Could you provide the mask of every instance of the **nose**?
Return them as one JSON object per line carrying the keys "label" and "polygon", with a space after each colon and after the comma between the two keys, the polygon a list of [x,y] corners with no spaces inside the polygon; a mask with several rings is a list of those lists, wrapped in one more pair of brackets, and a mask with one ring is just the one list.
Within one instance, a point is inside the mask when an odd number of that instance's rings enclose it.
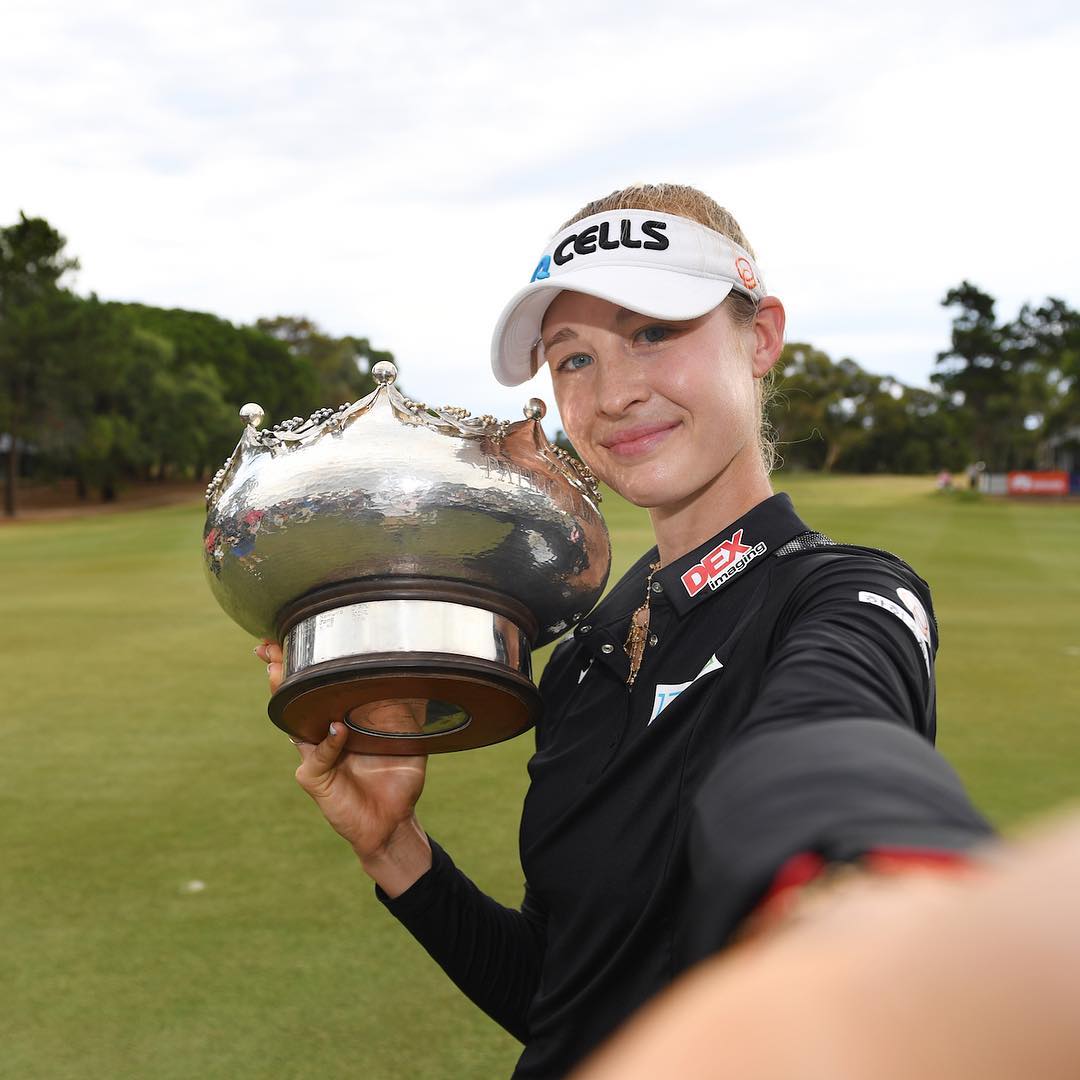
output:
{"label": "nose", "polygon": [[596,391],[597,408],[600,413],[614,417],[623,415],[633,405],[647,400],[651,393],[641,365],[631,358],[615,356],[606,358],[598,366],[598,375]]}

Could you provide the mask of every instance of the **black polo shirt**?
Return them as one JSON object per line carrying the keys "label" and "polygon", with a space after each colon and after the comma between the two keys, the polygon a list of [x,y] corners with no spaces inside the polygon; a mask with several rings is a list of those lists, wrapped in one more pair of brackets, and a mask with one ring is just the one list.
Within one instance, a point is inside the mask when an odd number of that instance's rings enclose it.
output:
{"label": "black polo shirt", "polygon": [[926,585],[904,562],[887,553],[833,543],[808,529],[783,493],[766,500],[706,543],[653,576],[648,644],[633,689],[627,688],[628,660],[623,648],[632,614],[642,601],[655,549],[645,554],[551,657],[540,685],[543,704],[519,839],[527,886],[521,912],[505,908],[479,893],[436,845],[432,870],[389,906],[468,995],[526,1044],[515,1077],[560,1077],[690,962],[723,945],[789,857],[812,850],[827,859],[851,859],[878,847],[964,849],[989,834],[952,773],[931,748],[935,730],[933,662],[938,636]]}

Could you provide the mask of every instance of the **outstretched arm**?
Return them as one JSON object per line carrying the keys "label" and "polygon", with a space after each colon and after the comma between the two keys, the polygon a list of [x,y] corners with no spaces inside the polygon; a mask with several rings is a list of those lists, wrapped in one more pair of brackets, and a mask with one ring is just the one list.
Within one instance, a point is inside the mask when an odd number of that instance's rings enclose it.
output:
{"label": "outstretched arm", "polygon": [[575,1080],[651,1080],[660,1075],[694,1080],[735,1076],[743,1080],[805,1080],[826,1075],[831,1080],[907,1080],[911,1077],[947,1077],[951,1080],[1006,1080],[1029,1076],[1047,1080],[1073,1080],[1080,1060],[1080,1028],[1075,1019],[1080,992],[1080,817],[1075,816],[1042,835],[973,862],[970,873],[960,876],[920,874],[885,880],[863,875],[807,905],[803,918],[786,929],[702,963],[644,1010],[583,1068]]}
{"label": "outstretched arm", "polygon": [[749,914],[783,891],[804,885],[835,864],[873,865],[873,860],[947,866],[993,835],[991,828],[972,806],[954,772],[933,748],[935,701],[933,667],[936,633],[924,584],[904,565],[868,555],[823,555],[792,595],[777,625],[771,654],[755,703],[699,791],[693,805],[686,854],[691,885],[686,901],[686,960],[698,960],[724,945]]}

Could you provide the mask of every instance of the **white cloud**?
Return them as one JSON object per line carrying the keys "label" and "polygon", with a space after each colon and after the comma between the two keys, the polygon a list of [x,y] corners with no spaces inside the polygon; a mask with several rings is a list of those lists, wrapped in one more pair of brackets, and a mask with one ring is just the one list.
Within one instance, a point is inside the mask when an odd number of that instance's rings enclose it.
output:
{"label": "white cloud", "polygon": [[284,312],[305,312],[334,332],[357,332],[398,355],[407,389],[428,399],[513,416],[536,387],[501,390],[486,377],[488,334],[503,301],[526,279],[547,236],[584,201],[636,179],[686,179],[733,207],[759,252],[769,284],[787,302],[792,335],[923,385],[949,327],[938,300],[965,276],[999,297],[1002,315],[1051,292],[1077,302],[1080,286],[1068,239],[1076,236],[1074,124],[1080,27],[1063,4],[910,4],[891,10],[845,3],[753,9],[737,4],[621,5],[616,19],[608,6],[551,3],[278,4],[192,2],[174,7],[114,2],[80,5],[73,2],[5,9],[0,20],[0,135],[0,221],[23,209],[49,217],[84,263],[79,285],[105,296],[211,310],[238,321]]}

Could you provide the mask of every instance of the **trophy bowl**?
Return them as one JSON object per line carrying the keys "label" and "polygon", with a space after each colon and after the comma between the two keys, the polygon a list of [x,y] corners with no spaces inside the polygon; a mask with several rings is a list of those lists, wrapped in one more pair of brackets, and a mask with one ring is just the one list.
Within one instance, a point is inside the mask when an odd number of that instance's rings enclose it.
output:
{"label": "trophy bowl", "polygon": [[610,566],[610,545],[595,480],[586,467],[547,439],[540,425],[546,406],[535,397],[525,406],[525,419],[512,423],[450,407],[435,409],[403,396],[394,385],[397,369],[385,360],[372,369],[377,388],[364,399],[259,430],[264,411],[253,403],[240,410],[246,425],[236,450],[207,487],[203,553],[210,587],[224,611],[249,633],[282,643],[284,679],[267,706],[271,721],[289,734],[314,743],[324,738],[332,721],[346,724],[350,751],[381,754],[426,754],[479,747],[507,739],[534,725],[541,703],[531,676],[531,651],[565,633],[591,609],[603,592]]}

